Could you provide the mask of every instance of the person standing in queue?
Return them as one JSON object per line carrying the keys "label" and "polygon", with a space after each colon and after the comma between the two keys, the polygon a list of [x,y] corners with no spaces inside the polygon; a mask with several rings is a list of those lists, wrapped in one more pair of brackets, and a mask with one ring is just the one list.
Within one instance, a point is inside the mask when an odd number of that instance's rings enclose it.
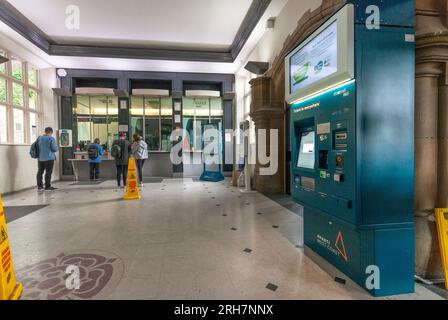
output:
{"label": "person standing in queue", "polygon": [[99,179],[100,169],[100,165],[102,161],[102,157],[104,153],[103,147],[100,144],[100,139],[96,138],[93,143],[88,146],[88,160],[90,168],[90,180],[93,181],[98,181]]}
{"label": "person standing in queue", "polygon": [[136,160],[138,174],[138,178],[139,186],[143,188],[143,169],[145,162],[148,158],[148,147],[146,143],[142,138],[140,135],[136,134],[133,136],[134,140],[134,141],[132,145],[132,154]]}
{"label": "person standing in queue", "polygon": [[[52,191],[58,189],[51,186],[51,181],[54,164],[58,150],[57,142],[53,136],[53,130],[50,126],[45,129],[45,134],[39,137],[35,143],[38,148],[38,164],[37,181],[38,191]],[[45,188],[42,180],[45,172]]]}
{"label": "person standing in queue", "polygon": [[[121,132],[118,140],[114,141],[111,150],[111,154],[114,158],[116,163],[117,173],[117,182],[118,188],[125,188],[126,186],[127,175],[129,158],[131,150],[131,146],[130,142],[126,140],[126,133]],[[123,182],[123,186],[121,186],[121,179]]]}

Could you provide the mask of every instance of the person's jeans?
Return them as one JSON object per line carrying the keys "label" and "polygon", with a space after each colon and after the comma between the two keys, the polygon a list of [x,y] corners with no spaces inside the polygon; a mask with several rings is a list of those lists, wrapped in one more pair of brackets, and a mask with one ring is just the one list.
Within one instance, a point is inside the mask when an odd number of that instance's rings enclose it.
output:
{"label": "person's jeans", "polygon": [[145,159],[137,159],[137,164],[138,178],[140,185],[143,181],[143,168],[145,163]]}
{"label": "person's jeans", "polygon": [[121,182],[121,177],[123,177],[123,185],[126,186],[127,174],[128,169],[128,165],[117,165],[117,183],[119,187]]}
{"label": "person's jeans", "polygon": [[54,160],[49,160],[51,161],[38,161],[37,185],[39,188],[43,188],[43,183],[42,179],[45,171],[45,188],[50,188],[51,186],[51,180],[54,164]]}
{"label": "person's jeans", "polygon": [[98,163],[90,163],[90,179],[93,180],[99,179],[100,168],[100,164]]}

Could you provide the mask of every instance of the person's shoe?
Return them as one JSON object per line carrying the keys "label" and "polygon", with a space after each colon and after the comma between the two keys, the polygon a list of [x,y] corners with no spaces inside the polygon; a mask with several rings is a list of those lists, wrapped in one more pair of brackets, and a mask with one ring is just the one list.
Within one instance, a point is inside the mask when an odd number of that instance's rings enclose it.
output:
{"label": "person's shoe", "polygon": [[44,191],[44,187],[38,187],[37,191],[38,189],[38,192],[43,192]]}
{"label": "person's shoe", "polygon": [[120,189],[124,189],[126,187],[124,186],[120,186]]}
{"label": "person's shoe", "polygon": [[45,191],[53,191],[57,190],[57,188],[53,187],[47,187],[46,186]]}
{"label": "person's shoe", "polygon": [[144,184],[143,186],[143,183],[139,183],[139,187],[142,188],[143,188]]}

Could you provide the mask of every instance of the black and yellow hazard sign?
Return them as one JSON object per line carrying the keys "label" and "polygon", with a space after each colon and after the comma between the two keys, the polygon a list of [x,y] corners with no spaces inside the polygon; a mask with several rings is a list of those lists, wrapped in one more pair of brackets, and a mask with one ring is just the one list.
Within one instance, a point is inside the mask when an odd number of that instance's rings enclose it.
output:
{"label": "black and yellow hazard sign", "polygon": [[448,208],[444,208],[442,209],[436,209],[435,211],[438,233],[439,243],[441,258],[443,266],[445,278],[445,286],[448,290]]}
{"label": "black and yellow hazard sign", "polygon": [[16,282],[13,266],[12,259],[6,225],[6,221],[3,208],[1,196],[0,197],[0,300],[18,300],[21,294],[23,289],[22,285]]}
{"label": "black and yellow hazard sign", "polygon": [[135,159],[130,157],[128,167],[128,172],[126,186],[126,190],[124,198],[126,200],[142,199],[141,198],[138,187],[137,174],[136,170]]}

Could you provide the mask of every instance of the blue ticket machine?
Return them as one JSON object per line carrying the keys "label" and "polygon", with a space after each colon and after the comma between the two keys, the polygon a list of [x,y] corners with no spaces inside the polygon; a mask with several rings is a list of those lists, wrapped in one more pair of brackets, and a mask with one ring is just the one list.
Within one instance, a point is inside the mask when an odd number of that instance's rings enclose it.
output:
{"label": "blue ticket machine", "polygon": [[406,0],[383,1],[349,1],[291,52],[285,60],[286,100],[290,104],[292,165],[291,172],[291,187],[293,199],[304,206],[304,231],[305,251],[317,254],[330,263],[374,296],[414,293],[414,230],[413,209],[414,175],[414,81],[415,77],[414,2]]}

